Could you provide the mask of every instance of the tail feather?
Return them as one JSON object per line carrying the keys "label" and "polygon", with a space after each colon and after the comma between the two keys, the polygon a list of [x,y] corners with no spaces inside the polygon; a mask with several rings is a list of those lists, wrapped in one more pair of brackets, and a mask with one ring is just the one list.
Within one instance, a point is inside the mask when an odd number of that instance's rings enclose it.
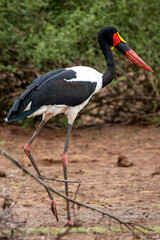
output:
{"label": "tail feather", "polygon": [[[65,69],[59,69],[61,70],[57,70],[49,72],[41,76],[34,80],[32,84],[28,86],[26,90],[15,102],[9,112],[6,118],[4,118],[4,121],[8,122],[9,121],[17,121],[22,119],[30,115],[40,107],[37,98],[36,89],[41,85],[48,79],[60,73],[65,71]],[[26,108],[30,102],[32,102],[30,110],[27,110]],[[38,100],[41,101],[41,99]],[[34,96],[35,93],[35,98]],[[31,101],[35,101],[33,102]],[[34,97],[34,100],[33,99]]]}
{"label": "tail feather", "polygon": [[8,122],[9,121],[18,121],[30,115],[35,111],[36,111],[35,107],[32,107],[32,103],[29,110],[25,110],[28,104],[32,101],[33,89],[27,89],[15,102],[9,112],[6,118],[4,118],[4,121]]}

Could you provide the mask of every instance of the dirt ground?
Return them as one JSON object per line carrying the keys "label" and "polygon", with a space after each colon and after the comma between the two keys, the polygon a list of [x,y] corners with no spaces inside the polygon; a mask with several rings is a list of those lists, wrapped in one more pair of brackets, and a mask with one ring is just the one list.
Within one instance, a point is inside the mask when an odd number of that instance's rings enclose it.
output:
{"label": "dirt ground", "polygon": [[[140,239],[160,239],[160,169],[160,142],[159,144],[160,131],[159,127],[151,126],[135,126],[111,125],[109,126],[77,129],[73,129],[69,149],[69,155],[68,178],[74,180],[81,180],[82,182],[77,196],[77,200],[82,202],[104,210],[124,220],[134,221],[147,227],[157,229],[157,232],[151,233],[149,237],[140,236]],[[11,198],[17,202],[14,208],[15,213],[19,221],[25,221],[25,227],[24,236],[21,235],[20,239],[54,239],[55,233],[51,229],[63,227],[66,220],[66,205],[63,198],[56,196],[59,219],[58,224],[50,210],[50,199],[42,186],[29,176],[25,174],[8,160],[0,155],[0,170],[6,172],[6,177],[0,178],[0,192],[6,193],[10,194]],[[53,129],[44,127],[37,139],[32,147],[32,153],[41,171],[42,175],[49,177],[63,178],[63,174],[61,160],[64,144],[66,129]],[[76,215],[76,219],[80,220],[81,230],[86,228],[86,232],[72,232],[62,238],[65,239],[124,239],[128,240],[133,238],[128,231],[123,233],[118,225],[114,221],[109,221],[107,217],[102,218],[101,214],[82,207],[78,210],[75,206]],[[24,129],[14,125],[8,124],[4,124],[0,126],[0,147],[7,151],[27,167],[30,171],[35,172],[23,150],[24,145],[25,145],[35,129],[31,128]],[[117,167],[117,160],[120,155],[126,156],[129,162],[132,163],[130,167]],[[48,182],[57,190],[64,193],[64,184],[57,182]],[[74,197],[75,192],[77,188],[77,183],[73,183],[69,185],[70,197]],[[110,230],[104,233],[92,230],[92,227],[97,227],[100,231],[110,225]],[[73,216],[73,208],[71,212]]]}

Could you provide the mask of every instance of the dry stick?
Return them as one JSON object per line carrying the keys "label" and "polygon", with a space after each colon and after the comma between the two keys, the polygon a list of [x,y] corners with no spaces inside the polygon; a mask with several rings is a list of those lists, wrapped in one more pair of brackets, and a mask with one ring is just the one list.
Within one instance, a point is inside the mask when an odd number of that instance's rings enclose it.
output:
{"label": "dry stick", "polygon": [[47,180],[51,180],[60,182],[64,182],[75,183],[80,183],[83,181],[77,180],[67,180],[55,178],[46,177],[42,176],[39,176],[39,178]]}
{"label": "dry stick", "polygon": [[74,199],[75,201],[80,187],[80,184],[78,184],[77,189],[75,193]]}
{"label": "dry stick", "polygon": [[[127,223],[129,224],[133,227],[135,227],[135,224],[130,222]],[[136,224],[136,227],[140,227],[141,229],[141,225],[140,224]],[[147,230],[149,229],[143,226],[144,227],[142,228]],[[154,230],[150,229],[148,230],[153,231]],[[139,231],[141,231],[140,228]]]}
{"label": "dry stick", "polygon": [[108,213],[108,212],[101,210],[87,204],[82,203],[76,200],[72,199],[61,193],[56,190],[50,186],[40,179],[35,175],[32,173],[27,169],[26,169],[24,165],[19,162],[8,153],[2,149],[0,147],[0,154],[4,156],[21,169],[22,171],[31,176],[42,185],[48,189],[49,190],[60,196],[65,199],[70,201],[71,202],[83,207],[91,209],[109,217],[110,218],[115,220],[121,224],[125,225],[133,234],[133,230],[131,230],[131,227],[138,226],[142,228],[143,229],[147,229],[149,231],[153,231],[153,230],[142,226],[142,225],[130,222],[126,222],[113,215]]}
{"label": "dry stick", "polygon": [[[79,183],[76,190],[74,198],[75,201],[80,187],[80,183]],[[73,204],[73,208],[74,218],[76,220],[75,205],[73,202]]]}

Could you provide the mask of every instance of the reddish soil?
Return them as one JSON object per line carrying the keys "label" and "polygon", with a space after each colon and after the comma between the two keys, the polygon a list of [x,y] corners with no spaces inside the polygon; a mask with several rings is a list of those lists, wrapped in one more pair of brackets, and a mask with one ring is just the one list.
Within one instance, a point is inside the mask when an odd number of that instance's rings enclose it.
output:
{"label": "reddish soil", "polygon": [[[160,171],[155,170],[160,166],[160,145],[159,141],[160,133],[160,129],[153,126],[114,126],[116,125],[96,128],[77,129],[73,129],[69,150],[69,158],[68,175],[69,179],[82,181],[77,197],[77,200],[104,210],[122,219],[136,222],[145,226],[151,227],[160,226]],[[50,210],[50,200],[43,186],[42,186],[29,176],[25,174],[4,157],[0,156],[0,170],[5,172],[6,176],[0,178],[1,192],[10,194],[11,198],[17,202],[14,208],[19,221],[26,221],[25,228],[44,228],[63,227],[66,220],[66,205],[64,199],[56,195],[57,207],[60,221],[57,223]],[[32,153],[40,169],[43,176],[54,177],[62,179],[63,175],[61,160],[61,156],[63,151],[66,129],[57,129],[43,128],[32,147]],[[35,172],[23,150],[23,148],[32,134],[34,130],[29,128],[25,129],[9,124],[0,126],[0,146],[27,167],[30,171]],[[76,206],[77,219],[81,220],[81,226],[86,227],[90,227],[97,226],[101,227],[108,226],[109,221],[106,216],[103,220],[101,214],[82,207],[78,210]],[[88,233],[70,233],[62,239],[132,239],[131,235],[126,235],[121,232],[112,231],[108,234]],[[53,234],[41,234],[42,235],[35,234],[31,234],[29,238],[22,237],[19,239],[53,239]],[[120,155],[126,156],[125,160],[129,161],[129,167],[117,166],[117,162]],[[52,182],[51,185],[60,192],[64,193],[64,183]],[[76,183],[69,184],[70,197],[73,197],[77,187]],[[160,232],[158,233],[152,233],[149,238],[140,238],[143,239],[160,239]],[[117,227],[116,223],[111,222],[111,226]],[[73,208],[71,211],[73,216]]]}

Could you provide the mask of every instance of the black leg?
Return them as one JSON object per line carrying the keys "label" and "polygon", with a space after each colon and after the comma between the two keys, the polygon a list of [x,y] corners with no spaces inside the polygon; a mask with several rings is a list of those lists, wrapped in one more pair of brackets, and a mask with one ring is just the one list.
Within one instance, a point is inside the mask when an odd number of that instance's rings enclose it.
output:
{"label": "black leg", "polygon": [[[67,172],[68,158],[68,149],[70,136],[72,128],[72,126],[70,123],[68,126],[66,138],[64,150],[62,158],[63,167],[64,175],[64,179],[67,180],[68,180],[67,176]],[[66,224],[69,225],[73,225],[71,221],[70,211],[69,206],[69,202],[67,199],[67,220]],[[68,195],[68,183],[66,180],[65,185],[65,191],[67,197]]]}
{"label": "black leg", "polygon": [[[45,122],[46,121],[42,120],[38,127],[28,142],[24,148],[24,150],[26,154],[30,160],[38,175],[39,176],[41,176],[41,174],[31,154],[31,150],[30,147],[31,145],[34,141],[38,134],[42,128],[44,126]],[[51,209],[56,218],[57,222],[58,220],[58,215],[57,213],[55,200],[53,196],[51,194],[49,190],[45,187],[46,190],[51,200]]]}

